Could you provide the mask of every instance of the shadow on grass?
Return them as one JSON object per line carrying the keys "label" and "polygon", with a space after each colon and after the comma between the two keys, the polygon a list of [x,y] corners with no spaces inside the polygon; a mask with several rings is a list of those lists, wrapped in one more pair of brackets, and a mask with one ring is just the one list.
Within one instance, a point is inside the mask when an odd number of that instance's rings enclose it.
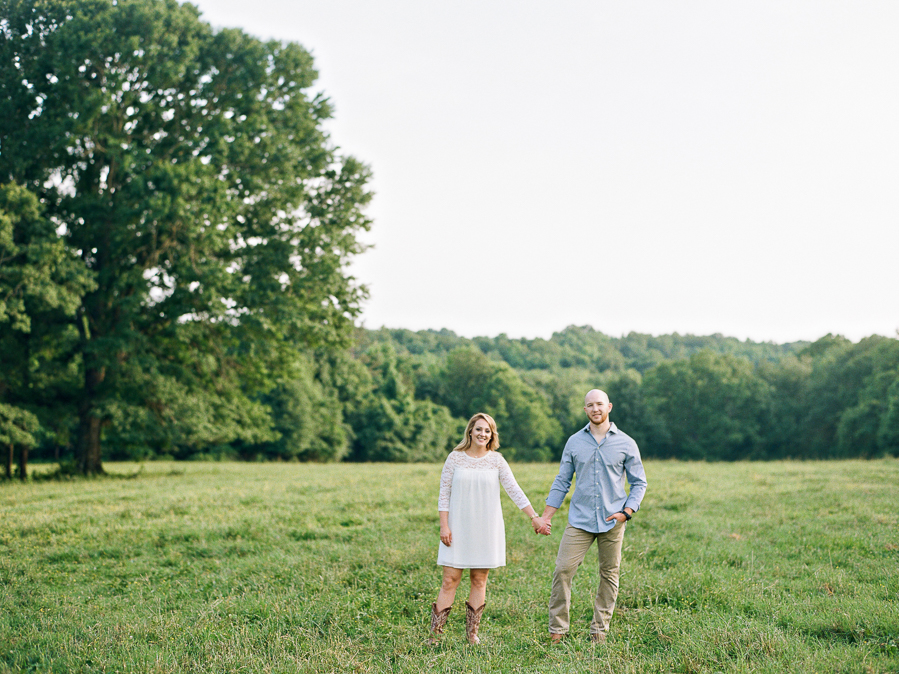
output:
{"label": "shadow on grass", "polygon": [[154,478],[178,476],[183,476],[186,470],[173,468],[166,472],[146,472],[144,464],[139,464],[135,471],[127,473],[113,473],[105,472],[88,475],[83,474],[78,470],[77,465],[74,461],[63,461],[53,470],[38,472],[33,472],[28,477],[28,482],[70,482],[104,480],[120,481],[125,480],[132,480],[142,478]]}
{"label": "shadow on grass", "polygon": [[833,625],[822,625],[801,627],[792,624],[791,628],[810,637],[821,641],[849,645],[861,645],[872,646],[884,654],[894,656],[899,654],[899,638],[894,634],[885,631],[865,629],[849,629],[843,626]]}

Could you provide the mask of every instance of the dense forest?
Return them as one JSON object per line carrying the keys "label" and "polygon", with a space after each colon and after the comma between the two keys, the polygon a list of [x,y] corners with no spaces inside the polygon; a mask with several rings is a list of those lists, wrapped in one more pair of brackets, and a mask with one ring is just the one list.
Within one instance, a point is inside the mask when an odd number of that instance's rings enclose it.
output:
{"label": "dense forest", "polygon": [[103,460],[160,458],[325,461],[439,461],[458,440],[466,419],[478,410],[495,416],[506,456],[523,462],[557,459],[567,436],[583,424],[582,399],[588,388],[602,387],[611,395],[614,420],[636,439],[647,457],[714,460],[899,456],[899,340],[875,335],[856,343],[830,335],[812,343],[777,345],[716,336],[610,336],[589,327],[569,327],[547,339],[463,338],[445,331],[367,330],[356,327],[368,291],[348,273],[350,260],[365,250],[357,236],[368,229],[369,167],[341,153],[324,129],[332,104],[313,88],[317,76],[310,53],[297,44],[260,40],[234,29],[213,30],[190,4],[167,0],[0,0],[0,442],[8,476],[26,476],[28,459],[59,461],[65,471],[101,474]]}
{"label": "dense forest", "polygon": [[[171,431],[150,433],[117,416],[104,427],[105,457],[113,460],[158,458],[329,461],[439,461],[459,439],[466,420],[474,411],[485,410],[497,419],[504,454],[515,461],[557,460],[568,435],[584,425],[583,394],[593,386],[607,390],[613,403],[612,420],[637,440],[645,457],[693,460],[717,460],[899,456],[899,340],[874,335],[857,343],[829,335],[813,343],[771,344],[714,336],[628,334],[617,339],[588,327],[571,326],[547,339],[461,338],[450,331],[356,330],[351,347],[297,350],[290,373],[256,398],[260,408],[256,429],[244,428],[242,438],[228,438],[229,428],[203,435],[204,416],[182,417]],[[34,410],[39,417],[54,420],[43,428],[33,455],[43,459],[74,458],[68,443],[78,421],[62,407]],[[253,435],[266,438],[256,443],[243,438]]]}

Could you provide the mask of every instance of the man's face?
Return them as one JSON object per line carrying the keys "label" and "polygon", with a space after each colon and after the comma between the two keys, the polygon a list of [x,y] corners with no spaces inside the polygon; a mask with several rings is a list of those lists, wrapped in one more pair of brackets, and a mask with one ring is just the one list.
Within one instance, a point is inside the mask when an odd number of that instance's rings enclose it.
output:
{"label": "man's face", "polygon": [[584,409],[591,423],[595,425],[601,425],[607,421],[612,405],[604,395],[599,391],[591,391],[586,397]]}

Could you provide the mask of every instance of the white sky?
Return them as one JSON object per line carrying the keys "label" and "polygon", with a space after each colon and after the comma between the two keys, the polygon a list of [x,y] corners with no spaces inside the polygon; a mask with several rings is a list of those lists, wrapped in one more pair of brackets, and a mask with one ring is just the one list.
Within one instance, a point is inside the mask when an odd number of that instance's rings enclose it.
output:
{"label": "white sky", "polygon": [[840,333],[854,340],[873,333],[895,336],[899,321],[899,2],[808,0],[672,2],[362,0],[200,0],[203,18],[217,27],[240,27],[253,35],[299,42],[313,53],[321,77],[316,86],[332,97],[337,117],[328,125],[335,143],[374,168],[371,249],[356,260],[351,269],[372,291],[362,316],[365,327],[449,328],[465,336],[547,337],[570,324],[588,324],[615,337],[630,332],[711,334],[784,342]]}

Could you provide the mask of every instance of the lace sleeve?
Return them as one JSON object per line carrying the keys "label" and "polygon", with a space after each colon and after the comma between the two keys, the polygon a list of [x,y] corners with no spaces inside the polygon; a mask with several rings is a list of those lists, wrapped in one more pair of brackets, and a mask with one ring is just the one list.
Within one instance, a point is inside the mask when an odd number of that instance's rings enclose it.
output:
{"label": "lace sleeve", "polygon": [[441,473],[440,488],[438,500],[438,512],[445,511],[449,511],[450,500],[455,464],[452,451],[447,458]]}
{"label": "lace sleeve", "polygon": [[530,501],[518,485],[510,468],[505,459],[501,455],[497,454],[499,461],[498,470],[499,468],[499,480],[508,495],[519,509],[523,509],[530,505]]}

